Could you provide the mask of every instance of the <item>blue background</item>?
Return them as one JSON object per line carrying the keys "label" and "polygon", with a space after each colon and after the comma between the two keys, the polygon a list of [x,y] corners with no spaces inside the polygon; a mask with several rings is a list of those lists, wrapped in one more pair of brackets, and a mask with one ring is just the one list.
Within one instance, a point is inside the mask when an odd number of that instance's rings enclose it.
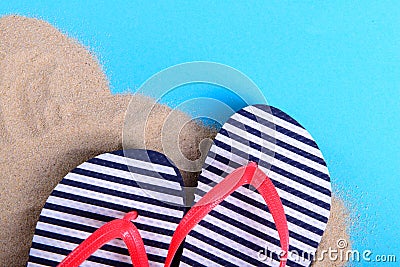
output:
{"label": "blue background", "polygon": [[[63,31],[88,46],[97,54],[110,80],[112,92],[117,93],[130,89],[134,91],[147,79],[160,70],[179,63],[197,60],[219,62],[234,67],[249,76],[262,90],[270,104],[283,110],[295,118],[312,133],[326,158],[331,174],[334,189],[342,194],[350,204],[356,222],[352,228],[352,237],[356,250],[370,249],[374,254],[395,254],[400,262],[399,228],[400,216],[400,163],[398,138],[400,133],[399,117],[400,83],[400,1],[365,1],[361,2],[333,1],[329,3],[309,2],[253,1],[246,2],[206,1],[199,3],[179,1],[158,1],[153,3],[132,1],[42,1],[36,2],[0,1],[0,14],[18,14],[45,19]],[[375,263],[360,262],[353,265],[360,266],[375,266]]]}

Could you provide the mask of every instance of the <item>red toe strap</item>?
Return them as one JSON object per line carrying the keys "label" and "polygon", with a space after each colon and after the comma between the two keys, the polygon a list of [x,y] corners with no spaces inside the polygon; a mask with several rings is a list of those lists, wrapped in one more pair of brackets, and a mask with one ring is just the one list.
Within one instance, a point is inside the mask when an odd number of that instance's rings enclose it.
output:
{"label": "red toe strap", "polygon": [[143,241],[137,229],[131,221],[137,218],[137,212],[133,211],[126,214],[123,219],[116,219],[107,223],[98,229],[85,240],[66,257],[57,267],[76,267],[80,265],[98,249],[111,240],[117,238],[121,238],[125,243],[128,249],[132,262],[135,267],[149,267],[148,260]]}
{"label": "red toe strap", "polygon": [[230,174],[214,187],[197,202],[188,212],[184,217],[178,226],[173,236],[169,249],[166,261],[165,266],[169,267],[177,250],[184,239],[189,233],[210,211],[241,186],[249,184],[255,187],[264,199],[275,222],[280,240],[281,248],[284,253],[281,257],[280,267],[285,267],[289,245],[289,236],[287,222],[283,206],[279,196],[272,182],[263,171],[258,168],[256,163],[251,163],[246,166],[237,169]]}

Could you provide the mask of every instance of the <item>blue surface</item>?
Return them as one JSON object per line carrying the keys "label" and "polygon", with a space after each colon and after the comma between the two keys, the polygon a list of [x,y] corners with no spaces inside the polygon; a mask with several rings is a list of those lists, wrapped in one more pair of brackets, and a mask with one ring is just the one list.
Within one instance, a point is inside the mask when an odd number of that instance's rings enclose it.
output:
{"label": "blue surface", "polygon": [[[93,49],[100,59],[111,82],[112,91],[116,93],[137,88],[149,77],[162,69],[179,63],[196,60],[213,61],[229,65],[247,74],[263,91],[269,103],[283,110],[298,120],[310,131],[322,150],[331,173],[334,189],[343,191],[355,206],[359,221],[353,228],[354,247],[360,250],[369,249],[375,254],[397,254],[397,263],[387,265],[396,266],[400,260],[399,230],[400,212],[400,159],[399,155],[400,115],[400,3],[396,1],[366,1],[351,4],[346,1],[323,3],[290,3],[263,1],[248,3],[226,2],[220,3],[216,1],[196,3],[161,1],[154,3],[131,1],[117,1],[100,3],[75,1],[46,1],[26,3],[2,1],[0,5],[0,14],[15,13],[44,19]],[[377,263],[362,262],[353,264],[359,266],[373,266]]]}

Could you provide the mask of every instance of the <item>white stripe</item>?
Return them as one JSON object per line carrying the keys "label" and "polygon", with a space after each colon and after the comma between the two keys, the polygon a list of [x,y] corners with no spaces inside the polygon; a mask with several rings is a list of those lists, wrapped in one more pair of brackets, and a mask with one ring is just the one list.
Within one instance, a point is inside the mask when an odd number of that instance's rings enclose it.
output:
{"label": "white stripe", "polygon": [[[188,249],[184,249],[183,253],[183,257],[184,256],[194,261],[206,266],[213,267],[219,267],[217,266],[223,267],[223,265],[218,264],[196,253],[195,253]],[[180,263],[179,267],[180,266],[184,266],[193,267],[192,265],[188,265],[185,263]],[[187,240],[191,238],[188,235]]]}
{"label": "white stripe", "polygon": [[[271,214],[267,212],[260,210],[257,208],[232,196],[224,200],[229,203],[241,208],[258,216],[260,216],[260,212],[264,213],[263,214],[263,218],[271,223],[275,223]],[[295,224],[288,222],[289,231],[290,230],[310,239],[318,243],[321,239],[321,236],[314,233]],[[211,188],[203,183],[199,184],[199,189],[207,192]],[[259,202],[265,204],[262,198],[260,199],[257,197],[251,197]],[[250,194],[255,194],[259,196],[259,194],[252,192],[251,193],[247,192],[240,192],[241,194],[245,193],[246,197]],[[196,195],[196,202],[202,197]],[[242,191],[251,191],[245,188],[244,187]],[[274,237],[278,239],[277,233],[275,230],[276,236]],[[285,210],[288,207],[284,206]]]}
{"label": "white stripe", "polygon": [[[35,235],[33,239],[33,243],[34,242],[55,247],[70,250],[74,250],[77,246],[77,244],[67,242],[53,239],[36,235]],[[95,256],[109,260],[113,260],[126,263],[132,263],[129,255],[121,254],[104,250],[100,249],[98,249],[91,255]]]}
{"label": "white stripe", "polygon": [[99,179],[92,177],[74,173],[69,173],[63,178],[65,179],[97,186],[107,189],[112,189],[117,191],[140,196],[144,196],[161,201],[178,204],[179,205],[183,205],[183,197],[179,196],[176,196],[155,191],[149,190],[139,187],[135,187],[105,180]]}
{"label": "white stripe", "polygon": [[[331,185],[330,182],[324,180],[316,176],[291,165],[276,159],[264,153],[260,153],[260,151],[254,149],[239,142],[222,135],[218,134],[216,138],[221,141],[230,146],[245,152],[246,153],[257,157],[266,162],[272,163],[276,166],[286,171],[301,177],[309,181],[319,185],[325,188],[330,190]],[[230,152],[225,150],[228,158]],[[220,155],[225,156],[221,152]]]}
{"label": "white stripe", "polygon": [[[280,247],[266,241],[258,237],[244,231],[224,221],[212,216],[209,214],[203,219],[210,223],[219,227],[225,231],[231,233],[244,239],[250,242],[258,245],[263,247],[263,243],[267,243],[269,249],[273,249],[273,251],[279,251]],[[194,231],[208,237],[212,236],[214,240],[217,240],[233,249],[249,255],[255,251],[251,249],[234,240],[232,240],[210,229],[208,229],[200,225],[196,225]],[[265,233],[269,236],[274,237],[279,240],[279,237],[276,231],[272,231],[268,227],[264,226],[258,229],[260,232]],[[266,230],[267,232],[263,231]]]}
{"label": "white stripe", "polygon": [[93,205],[68,199],[58,197],[50,195],[47,201],[47,203],[53,204],[76,209],[93,213],[105,215],[114,218],[123,218],[125,214],[125,213],[120,211],[103,207]]}
{"label": "white stripe", "polygon": [[265,148],[280,154],[292,160],[296,161],[323,173],[328,174],[326,166],[320,164],[314,161],[281,147],[277,145],[271,143],[261,138],[242,130],[233,125],[229,124],[225,124],[223,128],[229,132],[233,133],[261,146]]}
{"label": "white stripe", "polygon": [[294,132],[300,135],[309,139],[313,140],[313,139],[309,132],[303,128],[291,123],[271,114],[266,112],[259,108],[252,106],[250,106],[245,108],[245,110],[259,117],[271,122],[284,128],[289,129],[293,132]]}
{"label": "white stripe", "polygon": [[130,181],[142,182],[143,183],[155,185],[166,188],[169,188],[177,190],[181,190],[181,186],[178,182],[170,181],[161,177],[157,178],[141,174],[135,173],[130,172],[109,167],[86,162],[78,166],[78,168],[99,173],[121,178],[126,179]]}
{"label": "white stripe", "polygon": [[128,207],[132,207],[133,209],[137,208],[148,211],[159,213],[165,215],[172,216],[178,218],[182,218],[183,212],[179,210],[175,210],[170,208],[162,207],[142,202],[106,194],[88,190],[70,186],[68,185],[60,184],[56,186],[55,190],[76,195],[80,195],[97,200],[106,201],[110,203],[122,205]]}
{"label": "white stripe", "polygon": [[[226,231],[232,233],[260,246],[264,249],[268,247],[268,250],[273,252],[280,253],[281,249],[280,247],[259,238],[251,235],[227,223],[209,215],[207,215],[205,220],[210,223],[217,225],[224,229]],[[254,255],[257,260],[258,256],[258,251],[247,247],[238,242],[237,242],[226,237],[200,225],[196,225],[196,226],[193,230],[203,235],[208,237],[213,236],[213,239],[229,247],[230,248],[249,256]],[[301,265],[305,266],[309,266],[309,261],[305,261],[305,259],[295,254],[291,254],[291,260],[295,261]],[[279,261],[272,260],[279,265]],[[317,249],[313,248],[311,249],[314,251]]]}
{"label": "white stripe", "polygon": [[[273,180],[277,181],[297,190],[314,197],[326,203],[331,203],[331,197],[317,191],[310,187],[304,185],[284,176],[260,166],[259,166],[267,175],[269,177]],[[240,166],[244,166],[248,164],[248,160],[241,157],[216,146],[212,146],[211,150],[215,153],[223,156],[240,165]],[[207,164],[218,164],[218,161],[210,157],[206,157],[206,162],[210,162]],[[214,165],[223,171],[227,170],[227,165],[223,164],[223,166],[219,165]],[[312,182],[319,186],[322,179],[317,177],[318,181]],[[207,172],[207,170],[203,169],[202,172]],[[218,178],[222,181],[222,176]],[[332,190],[329,185],[329,190]]]}
{"label": "white stripe", "polygon": [[[83,231],[69,228],[39,221],[37,224],[37,229],[60,234],[67,236],[78,238],[83,240],[88,238],[87,237],[92,233],[90,233]],[[123,241],[118,239],[111,240],[108,244],[118,247],[124,247]]]}
{"label": "white stripe", "polygon": [[165,230],[168,230],[175,231],[178,224],[173,222],[170,222],[162,220],[152,218],[144,216],[139,214],[138,218],[133,222],[135,222],[149,226],[151,226],[161,228]]}
{"label": "white stripe", "polygon": [[[31,248],[30,253],[30,255],[44,259],[53,260],[51,261],[61,262],[66,256],[54,253]],[[80,266],[95,266],[104,267],[109,265],[106,265],[94,262],[88,260],[81,264],[83,265]]]}
{"label": "white stripe", "polygon": [[[220,205],[214,208],[214,211],[223,214],[232,219],[242,224],[249,226],[278,240],[279,240],[279,236],[277,231],[262,224],[245,216],[244,216],[237,212],[226,208]],[[260,212],[262,217],[266,218],[270,222],[274,223],[272,216],[268,213],[264,211],[260,211],[258,208],[247,205],[247,211],[256,215],[260,216]],[[299,240],[290,237],[291,246],[292,245],[304,251],[312,251],[314,248],[306,244]],[[240,232],[242,233],[237,236],[245,237],[261,246],[265,242],[254,235],[254,239],[250,239],[252,235],[248,234],[237,228],[238,229],[233,230],[226,230],[233,233]],[[231,196],[229,196],[224,200],[234,205],[244,208],[242,204],[243,202]],[[204,220],[208,221],[211,215],[207,215]],[[210,223],[214,223],[212,220]],[[234,228],[232,225],[232,229]],[[218,218],[215,219],[219,220]]]}
{"label": "white stripe", "polygon": [[[91,233],[79,230],[68,228],[39,221],[37,224],[37,229],[60,234],[67,236],[78,238],[84,240],[88,238]],[[139,230],[141,236],[144,239],[154,240],[165,244],[169,244],[172,238],[171,236],[166,236],[161,234],[151,233],[143,230]],[[167,256],[167,250],[159,248],[154,248],[145,245],[146,251],[147,253],[163,256]],[[126,248],[125,243],[120,239],[113,239],[106,244],[121,248]]]}
{"label": "white stripe", "polygon": [[99,228],[107,222],[105,222],[75,215],[61,212],[48,209],[44,208],[41,213],[42,216],[45,216],[51,218],[58,219],[63,221],[75,223],[96,228]]}
{"label": "white stripe", "polygon": [[[291,201],[291,202],[306,208],[323,216],[328,217],[329,217],[330,213],[330,211],[323,208],[308,201],[294,195],[289,192],[283,190],[278,188],[276,188],[277,191],[280,197],[281,198],[286,200]],[[229,166],[226,167],[229,173],[233,172],[235,169]],[[206,162],[215,167],[218,167],[214,165],[215,161],[213,162],[207,162],[206,158]],[[264,173],[268,170],[266,170],[261,166],[260,165],[260,168]],[[287,185],[292,188],[294,188],[290,185]],[[263,199],[261,203],[264,203]],[[258,195],[260,194],[255,194]]]}
{"label": "white stripe", "polygon": [[[50,203],[64,206],[84,211],[86,211],[111,217],[114,218],[123,218],[126,214],[123,212],[97,206],[87,204],[66,199],[63,199],[52,196],[50,196],[47,202]],[[175,230],[177,225],[176,223],[156,219],[144,216],[145,215],[138,214],[138,218],[132,222],[134,223],[137,222],[143,224],[157,227],[161,227],[168,230]],[[75,220],[70,221],[75,223]],[[45,209],[49,211],[51,209]],[[82,217],[78,216],[80,218],[86,218]],[[74,214],[70,216],[75,216]]]}
{"label": "white stripe", "polygon": [[[268,176],[271,180],[275,181],[279,181],[280,183],[284,184],[289,187],[293,188],[305,194],[313,197],[325,203],[330,204],[331,202],[331,197],[320,192],[312,188],[294,181],[287,177],[275,172],[271,171],[269,171]],[[259,166],[265,173],[266,169],[261,166]]]}
{"label": "white stripe", "polygon": [[152,267],[163,267],[164,265],[164,263],[154,262],[149,260],[149,266]]}
{"label": "white stripe", "polygon": [[[326,223],[320,222],[320,221],[308,216],[305,214],[299,212],[287,206],[284,206],[285,214],[289,215],[305,223],[310,224],[319,229],[324,230],[326,226]],[[246,193],[246,188],[242,187],[240,187],[237,191],[252,199],[256,201],[264,204],[263,200],[260,201],[260,198],[263,198],[258,194],[250,191],[249,189]],[[198,187],[201,190],[207,192],[209,191],[211,187],[201,182],[199,182]],[[195,202],[196,202],[202,197],[196,194],[195,197]],[[239,207],[241,207],[245,206],[244,202],[241,201],[237,199],[237,201],[240,201]],[[229,197],[225,199],[225,200],[229,202]],[[253,206],[248,206],[251,207]]]}
{"label": "white stripe", "polygon": [[[97,228],[101,227],[105,222],[92,219],[71,214],[52,210],[43,208],[41,215],[69,222],[76,223]],[[177,225],[176,223],[166,222],[168,221],[162,221],[144,216],[139,216],[134,222],[140,223],[145,225],[157,227],[162,228],[168,230],[175,230]]]}
{"label": "white stripe", "polygon": [[[190,244],[200,248],[208,252],[208,253],[216,255],[224,260],[236,265],[241,266],[253,266],[239,258],[224,251],[205,242],[194,237],[190,235],[185,239],[190,243]],[[216,266],[214,262],[213,264],[209,266]],[[247,255],[251,257],[255,255],[249,255]],[[257,260],[257,255],[254,256]]]}
{"label": "white stripe", "polygon": [[[300,141],[296,139],[281,133],[275,130],[272,130],[268,127],[262,124],[252,120],[238,113],[235,113],[232,118],[236,120],[237,121],[250,126],[264,133],[268,133],[272,131],[272,135],[270,135],[276,139],[308,152],[318,157],[323,158],[320,150],[314,147]],[[290,128],[286,128],[284,129],[293,130],[292,126]],[[225,125],[222,127],[225,128]],[[314,141],[313,139],[309,138],[310,139]],[[273,117],[276,118],[278,117]]]}
{"label": "white stripe", "polygon": [[35,263],[28,262],[27,265],[27,267],[38,267],[45,266],[47,265],[43,265]]}
{"label": "white stripe", "polygon": [[[228,239],[206,228],[197,225],[193,230],[203,235],[208,236],[216,236],[213,239],[218,241],[231,248],[241,252],[249,256],[254,256],[254,258],[265,264],[273,264],[270,266],[279,266],[280,262],[275,260],[271,258],[264,260],[258,258],[258,252],[250,249],[238,243],[233,240]],[[216,263],[211,261],[203,256],[192,251],[188,249],[184,249],[183,255],[197,262],[199,262],[208,266],[216,266]],[[303,258],[295,254],[291,253],[289,259],[303,266],[309,266],[310,261]],[[267,248],[271,251],[273,251],[278,253],[282,250],[280,248],[269,243],[263,241],[264,246],[261,247]],[[191,236],[187,236],[187,242],[193,245],[192,240],[197,239]],[[235,261],[231,261],[232,263],[236,263]],[[190,266],[188,265],[182,265],[185,266]],[[204,249],[202,246],[200,248]],[[222,258],[225,260],[227,258]],[[312,250],[315,251],[315,249]]]}
{"label": "white stripe", "polygon": [[177,175],[173,167],[162,165],[156,163],[148,162],[130,158],[108,153],[107,153],[99,155],[99,156],[95,157],[97,158],[113,162],[138,168],[150,170],[156,172],[168,174],[176,176]]}

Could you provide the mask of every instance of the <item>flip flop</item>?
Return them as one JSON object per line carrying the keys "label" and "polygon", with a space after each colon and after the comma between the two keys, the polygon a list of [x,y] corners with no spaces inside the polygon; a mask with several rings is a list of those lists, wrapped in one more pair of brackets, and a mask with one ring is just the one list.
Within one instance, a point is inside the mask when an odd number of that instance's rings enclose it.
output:
{"label": "flip flop", "polygon": [[[182,178],[178,170],[167,157],[155,151],[141,150],[123,150],[110,153],[102,154],[80,165],[63,178],[48,198],[38,221],[29,255],[28,266],[54,266],[58,264],[80,244],[89,237],[89,241],[100,232],[111,225],[125,225],[138,240],[138,235],[132,229],[136,227],[143,240],[149,266],[162,266],[165,261],[168,249],[173,233],[184,214],[185,197]],[[132,266],[132,260],[124,241],[119,239],[114,239],[95,252],[82,266]],[[134,221],[131,230],[127,222],[135,217],[130,214],[131,210],[137,212],[138,216]],[[99,230],[90,238],[97,229]]]}
{"label": "flip flop", "polygon": [[[263,105],[247,106],[235,114],[224,124],[211,147],[199,178],[195,196],[196,204],[183,219],[174,235],[167,259],[168,263],[186,235],[180,266],[286,266],[309,266],[323,234],[330,214],[331,188],[329,173],[321,152],[309,133],[296,121],[288,115],[276,108]],[[253,172],[255,183],[244,177],[250,168]],[[249,183],[253,186],[240,186]],[[275,188],[279,195],[274,195]],[[288,232],[284,233],[286,224]],[[267,185],[261,187],[261,182]],[[282,218],[282,211],[286,215]]]}
{"label": "flip flop", "polygon": [[136,219],[138,214],[135,210],[127,213],[122,219],[116,219],[105,224],[98,229],[79,245],[66,257],[63,260],[57,267],[78,267],[83,263],[96,251],[109,242],[114,239],[119,238],[124,242],[127,247],[133,265],[140,267],[149,267],[148,259],[142,238],[137,228],[132,224],[132,220]]}

